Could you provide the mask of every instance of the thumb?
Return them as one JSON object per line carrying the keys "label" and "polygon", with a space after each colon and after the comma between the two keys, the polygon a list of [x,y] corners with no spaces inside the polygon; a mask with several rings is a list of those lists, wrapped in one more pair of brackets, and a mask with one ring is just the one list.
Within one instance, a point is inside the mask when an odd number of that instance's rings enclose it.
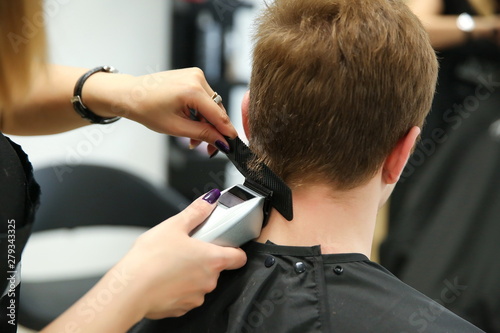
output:
{"label": "thumb", "polygon": [[213,189],[201,197],[200,197],[187,207],[185,210],[177,215],[182,218],[183,230],[188,233],[190,232],[208,218],[216,206],[215,204],[222,193],[217,189]]}
{"label": "thumb", "polygon": [[242,249],[229,247],[220,247],[219,249],[223,258],[223,270],[231,270],[240,268],[245,265],[247,260],[246,253]]}

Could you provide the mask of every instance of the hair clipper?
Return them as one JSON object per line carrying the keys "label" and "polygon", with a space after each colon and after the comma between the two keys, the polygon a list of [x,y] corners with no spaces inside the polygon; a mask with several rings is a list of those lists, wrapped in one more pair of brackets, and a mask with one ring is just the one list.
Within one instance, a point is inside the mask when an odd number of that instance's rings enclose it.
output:
{"label": "hair clipper", "polygon": [[269,201],[269,195],[258,192],[244,185],[236,185],[221,192],[217,206],[210,216],[198,227],[192,231],[192,237],[221,246],[227,246],[238,247],[247,242],[259,236],[267,216],[268,216],[267,208]]}

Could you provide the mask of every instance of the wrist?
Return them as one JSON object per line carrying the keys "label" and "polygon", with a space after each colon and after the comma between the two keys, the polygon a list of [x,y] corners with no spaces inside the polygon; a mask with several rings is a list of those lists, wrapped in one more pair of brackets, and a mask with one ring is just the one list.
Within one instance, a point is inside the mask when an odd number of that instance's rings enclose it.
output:
{"label": "wrist", "polygon": [[109,279],[114,279],[122,282],[123,288],[122,296],[127,307],[133,310],[132,318],[137,322],[145,317],[149,310],[149,298],[147,297],[151,286],[151,281],[146,278],[147,269],[141,264],[144,260],[143,256],[138,255],[135,251],[131,250],[109,271],[106,273]]}
{"label": "wrist", "polygon": [[475,27],[472,33],[472,38],[476,40],[481,40],[479,39],[488,40],[494,40],[496,31],[495,18],[493,17],[475,17]]}
{"label": "wrist", "polygon": [[463,32],[466,40],[467,41],[474,39],[474,33],[476,29],[476,23],[474,18],[469,14],[464,12],[456,17],[456,24],[457,28]]}
{"label": "wrist", "polygon": [[137,266],[127,264],[126,257],[105,274],[102,280],[101,288],[103,293],[107,290],[113,295],[114,300],[109,304],[110,310],[114,313],[119,313],[121,318],[121,323],[125,329],[130,328],[145,317],[147,313],[147,297],[145,297],[145,289],[140,278],[138,273],[130,269]]}
{"label": "wrist", "polygon": [[127,117],[130,111],[127,106],[126,86],[128,81],[133,77],[132,75],[117,73],[110,73],[98,72],[88,78],[88,79],[83,87],[83,93],[86,106],[93,111],[96,115],[107,118],[112,117]]}

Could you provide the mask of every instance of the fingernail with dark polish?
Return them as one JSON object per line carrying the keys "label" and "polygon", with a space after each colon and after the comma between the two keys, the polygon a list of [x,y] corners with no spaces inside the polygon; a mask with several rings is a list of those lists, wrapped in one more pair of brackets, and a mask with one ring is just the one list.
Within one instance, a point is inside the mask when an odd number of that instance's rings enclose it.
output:
{"label": "fingernail with dark polish", "polygon": [[208,203],[213,204],[218,200],[221,194],[220,190],[216,189],[213,189],[207,193],[203,198],[203,200],[207,201]]}
{"label": "fingernail with dark polish", "polygon": [[219,140],[218,139],[215,143],[215,146],[220,150],[226,154],[229,154],[230,152],[230,148],[223,142]]}
{"label": "fingernail with dark polish", "polygon": [[215,152],[211,154],[209,158],[211,159],[215,157],[219,152],[219,150],[216,150]]}

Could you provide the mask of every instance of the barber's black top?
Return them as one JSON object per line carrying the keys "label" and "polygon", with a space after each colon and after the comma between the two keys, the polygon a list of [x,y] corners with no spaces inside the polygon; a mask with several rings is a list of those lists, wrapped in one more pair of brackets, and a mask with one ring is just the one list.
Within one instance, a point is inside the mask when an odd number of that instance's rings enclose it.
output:
{"label": "barber's black top", "polygon": [[[14,273],[20,270],[19,264],[22,252],[30,234],[35,211],[38,204],[40,190],[33,178],[32,167],[26,155],[21,148],[0,133],[0,333],[16,332],[16,325],[10,324],[11,318],[15,318],[14,323],[17,323],[18,312],[7,309],[13,302],[17,308],[19,297],[19,286],[12,288],[15,284]],[[15,316],[6,316],[14,311]]]}
{"label": "barber's black top", "polygon": [[235,333],[264,332],[269,333],[344,332],[348,333],[365,332],[378,333],[399,332],[439,332],[468,333],[483,332],[439,305],[459,296],[462,291],[459,279],[445,282],[443,286],[442,298],[435,302],[403,283],[382,267],[361,254],[341,254],[321,255],[320,247],[293,247],[251,242],[243,247],[248,257],[248,263],[241,269],[222,273],[215,291],[208,295],[202,307],[193,310],[182,317],[154,321],[145,319],[130,332],[184,332],[209,333],[228,332]]}

